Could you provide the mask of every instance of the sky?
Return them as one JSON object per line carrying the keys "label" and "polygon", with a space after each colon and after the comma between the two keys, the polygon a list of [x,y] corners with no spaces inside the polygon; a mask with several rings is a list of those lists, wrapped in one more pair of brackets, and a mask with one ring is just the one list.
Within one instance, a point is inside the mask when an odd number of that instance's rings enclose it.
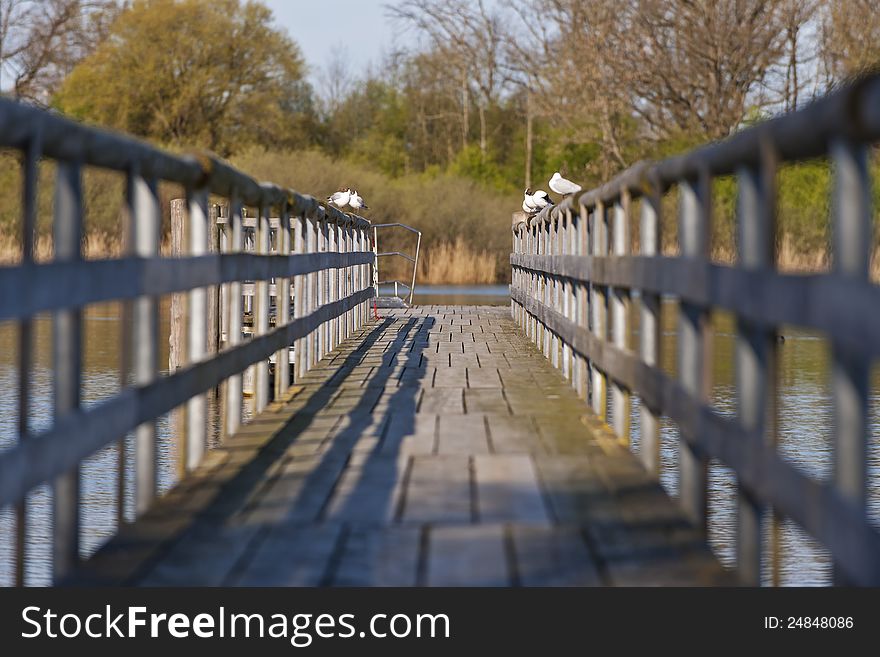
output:
{"label": "sky", "polygon": [[273,11],[277,25],[286,30],[293,40],[300,46],[309,68],[309,79],[314,83],[318,82],[321,70],[331,61],[333,48],[341,46],[352,73],[360,74],[370,66],[379,64],[383,54],[409,42],[412,38],[405,35],[395,35],[395,27],[386,15],[385,5],[393,4],[393,0],[262,0]]}

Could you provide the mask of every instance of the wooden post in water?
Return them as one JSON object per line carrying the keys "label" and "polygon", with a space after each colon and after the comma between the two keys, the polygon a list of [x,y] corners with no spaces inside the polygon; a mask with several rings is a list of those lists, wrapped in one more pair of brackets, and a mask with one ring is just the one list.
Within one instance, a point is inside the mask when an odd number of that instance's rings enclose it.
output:
{"label": "wooden post in water", "polygon": [[[169,372],[173,373],[186,363],[186,331],[187,297],[186,293],[177,293],[172,295],[170,310],[169,355]],[[171,199],[170,215],[171,225],[171,256],[180,257],[186,250],[186,199]],[[185,473],[183,450],[183,440],[186,424],[186,406],[180,406],[172,412],[171,422],[173,439],[175,446],[178,479]]]}

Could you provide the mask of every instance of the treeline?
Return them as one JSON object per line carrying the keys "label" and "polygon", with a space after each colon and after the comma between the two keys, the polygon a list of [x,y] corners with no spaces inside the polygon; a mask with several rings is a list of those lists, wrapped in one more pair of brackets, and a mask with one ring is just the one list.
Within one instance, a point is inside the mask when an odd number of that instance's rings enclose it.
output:
{"label": "treeline", "polygon": [[[0,89],[88,121],[132,132],[175,149],[204,147],[299,189],[325,195],[339,185],[359,187],[378,218],[411,221],[426,231],[428,251],[441,245],[478,245],[500,276],[506,271],[509,218],[524,186],[542,186],[555,169],[589,188],[638,160],[665,156],[709,140],[724,138],[741,127],[801,106],[880,60],[880,17],[875,0],[570,0],[399,0],[384,10],[413,45],[392,54],[367,74],[355,74],[342,54],[317,73],[318,85],[309,85],[301,52],[261,3],[241,0],[0,0]],[[780,220],[793,252],[825,249],[827,212],[817,182],[828,181],[827,166],[809,164],[786,171]],[[732,192],[718,184],[717,252],[732,252]],[[0,207],[0,223],[15,215],[8,202]],[[327,175],[311,177],[306,161]],[[413,199],[403,210],[394,200]],[[106,209],[109,233],[115,216]]]}

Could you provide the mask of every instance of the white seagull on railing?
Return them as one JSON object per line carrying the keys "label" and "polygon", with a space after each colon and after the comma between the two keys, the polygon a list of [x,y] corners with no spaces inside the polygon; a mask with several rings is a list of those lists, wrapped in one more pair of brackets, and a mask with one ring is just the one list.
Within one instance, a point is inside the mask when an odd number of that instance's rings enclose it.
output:
{"label": "white seagull on railing", "polygon": [[554,203],[547,193],[545,191],[538,189],[532,196],[532,202],[537,212],[541,210],[549,205],[554,205]]}
{"label": "white seagull on railing", "polygon": [[548,184],[552,191],[565,196],[581,191],[582,187],[581,186],[562,177],[558,171],[552,176]]}
{"label": "white seagull on railing", "polygon": [[366,205],[363,198],[358,193],[356,189],[355,191],[351,192],[350,197],[348,203],[355,211],[362,209],[369,209],[369,206]]}
{"label": "white seagull on railing", "polygon": [[552,200],[546,192],[542,190],[536,190],[533,195],[528,187],[524,193],[524,200],[522,206],[523,210],[528,214],[533,214],[542,210],[543,208],[554,204]]}
{"label": "white seagull on railing", "polygon": [[343,207],[349,203],[353,191],[349,188],[349,189],[337,191],[327,198],[327,202],[338,207]]}

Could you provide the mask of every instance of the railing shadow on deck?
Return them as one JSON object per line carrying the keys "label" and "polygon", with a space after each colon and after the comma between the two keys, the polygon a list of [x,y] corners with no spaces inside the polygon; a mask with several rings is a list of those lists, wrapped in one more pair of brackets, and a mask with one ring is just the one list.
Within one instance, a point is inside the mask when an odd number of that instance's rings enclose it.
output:
{"label": "railing shadow on deck", "polygon": [[[394,322],[388,318],[370,327],[363,340],[313,392],[297,398],[297,408],[282,427],[273,428],[273,435],[232,479],[224,480],[215,497],[189,519],[184,525],[164,538],[161,545],[121,583],[155,585],[284,585],[310,564],[289,550],[287,559],[259,559],[260,550],[279,533],[287,539],[298,533],[309,537],[315,532],[331,532],[333,544],[344,545],[348,533],[383,524],[382,509],[389,507],[402,472],[397,472],[400,438],[412,433],[418,401],[420,375],[397,387],[387,402],[387,411],[373,413],[378,400],[375,396],[396,385],[401,372],[392,362],[376,368],[376,375],[362,385],[358,403],[337,422],[345,425],[331,433],[329,447],[312,455],[317,463],[303,480],[296,476],[297,492],[266,502],[275,486],[284,486],[285,462],[298,459],[284,455],[312,426],[316,415],[330,404],[347,375]],[[328,507],[358,441],[369,437],[368,429],[378,430],[377,445],[369,446],[361,471],[381,463],[390,466],[379,488],[361,479],[345,494],[343,506],[330,512]],[[395,355],[413,336],[429,329],[434,320],[412,318],[402,325],[387,350]],[[119,540],[113,539],[95,556],[99,561],[124,557],[128,541],[124,531]],[[101,583],[100,566],[97,575],[86,562],[84,572],[75,574],[65,584]],[[259,425],[278,421],[272,416],[258,416],[241,430],[241,434],[264,431]],[[227,553],[218,565],[204,545],[223,545]],[[177,549],[177,557],[169,570],[154,569]],[[410,361],[421,358],[422,346],[400,354]],[[393,412],[395,423],[395,438],[388,438],[388,424]],[[373,518],[360,508],[368,496]],[[166,510],[166,520],[174,522],[175,508]],[[235,451],[235,435],[223,449]],[[314,584],[332,583],[323,579],[308,582]],[[199,561],[209,562],[206,569]]]}
{"label": "railing shadow on deck", "polygon": [[[728,139],[664,161],[639,163],[601,187],[572,197],[531,217],[514,215],[511,292],[513,317],[554,366],[558,366],[599,417],[610,420],[618,437],[630,439],[631,394],[641,397],[639,453],[649,471],[658,473],[660,416],[670,417],[679,428],[679,499],[690,519],[705,529],[707,521],[707,471],[709,459],[716,459],[732,469],[738,482],[737,569],[742,583],[759,585],[766,552],[762,541],[764,527],[782,516],[793,519],[831,552],[837,584],[880,585],[880,533],[867,517],[869,366],[880,354],[880,288],[869,281],[872,227],[870,150],[880,139],[880,76],[862,78],[799,111],[743,130]],[[778,413],[776,375],[777,333],[783,324],[822,330],[831,341],[835,470],[831,481],[820,481],[802,473],[777,452]],[[782,274],[776,268],[776,185],[780,164],[827,156],[833,164],[832,233],[833,266],[830,273],[803,275]],[[733,313],[737,322],[737,417],[723,419],[709,405],[712,338],[708,318],[715,308]],[[713,178],[736,176],[738,263],[727,267],[710,262]],[[676,380],[661,370],[660,301],[662,294],[679,299]],[[661,197],[675,188],[679,193],[678,256],[661,256]],[[629,310],[634,290],[639,293],[639,346],[629,345]],[[631,254],[635,203],[640,203],[639,254]]]}
{"label": "railing shadow on deck", "polygon": [[[319,462],[301,484],[300,492],[291,500],[284,498],[279,501],[281,517],[265,526],[260,536],[247,548],[252,554],[242,560],[242,567],[230,574],[224,583],[235,585],[283,586],[301,581],[297,572],[309,566],[294,554],[285,562],[262,558],[260,554],[262,543],[272,540],[272,533],[280,534],[281,541],[298,532],[307,533],[314,522],[331,527],[335,534],[333,550],[341,555],[353,533],[368,532],[393,522],[399,510],[391,508],[395,492],[403,477],[400,460],[402,441],[414,432],[420,392],[419,383],[428,368],[417,368],[417,375],[404,382],[397,381],[402,373],[393,362],[385,363],[383,358],[383,363],[361,387],[362,393],[354,407],[339,422],[345,424],[329,436],[330,446],[317,456]],[[366,353],[379,334],[395,324],[386,319],[379,324],[328,381],[309,398],[306,407],[313,414],[327,407],[339,383],[344,383],[347,368],[357,366],[362,360],[354,356]],[[425,347],[413,347],[404,353],[400,351],[407,341],[433,326],[433,319],[410,318],[398,328],[397,335],[385,350],[396,358],[398,354],[409,361],[420,360]],[[307,583],[324,586],[337,583],[333,559],[320,577]],[[384,403],[387,407],[379,412],[373,412],[382,396],[392,385],[397,387]],[[358,573],[361,586],[371,582],[371,572]],[[353,468],[351,462],[357,452],[364,459]],[[265,503],[255,500],[263,511],[272,511]],[[328,465],[335,475],[328,478],[325,471]],[[358,477],[350,486],[350,477]],[[359,441],[366,442],[357,450]]]}

